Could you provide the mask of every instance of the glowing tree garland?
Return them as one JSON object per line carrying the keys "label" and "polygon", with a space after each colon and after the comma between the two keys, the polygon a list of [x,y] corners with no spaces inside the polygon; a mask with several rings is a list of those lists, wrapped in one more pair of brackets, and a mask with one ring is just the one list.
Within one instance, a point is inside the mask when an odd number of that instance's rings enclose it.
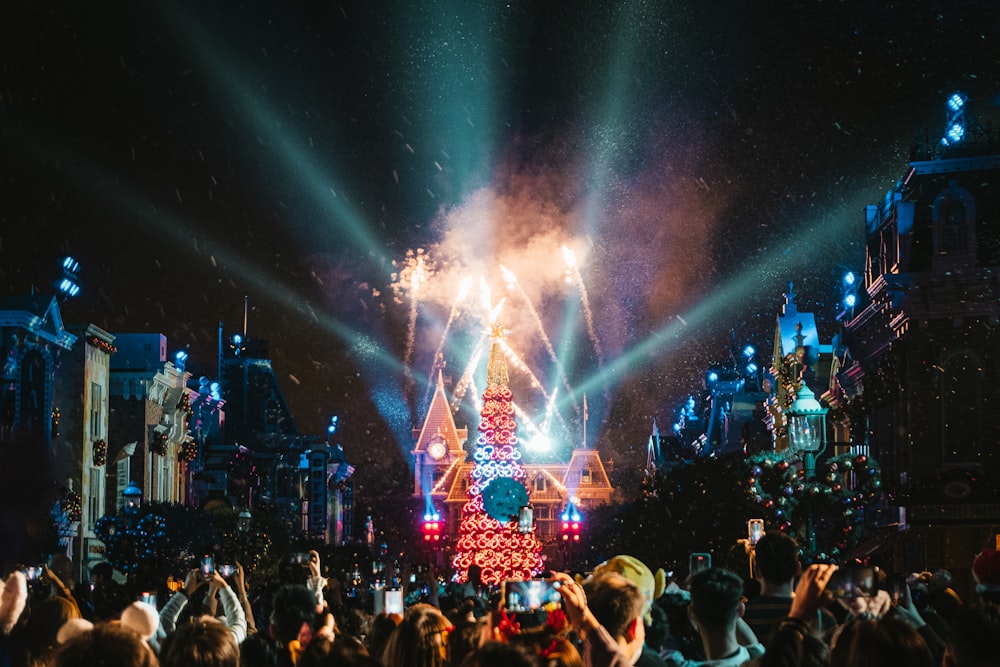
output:
{"label": "glowing tree garland", "polygon": [[[497,341],[504,333],[501,327],[496,327],[487,373],[487,387],[484,392],[479,432],[473,457],[475,463],[470,474],[468,493],[469,499],[463,507],[453,562],[461,581],[468,581],[468,568],[476,564],[482,569],[481,578],[483,583],[494,585],[509,579],[529,579],[542,570],[541,544],[534,532],[519,533],[516,514],[503,522],[489,515],[484,504],[484,492],[492,498],[501,489],[512,489],[516,483],[523,488],[525,475],[516,433],[517,428],[506,363]],[[513,480],[497,484],[502,479]],[[490,484],[496,485],[490,494]]]}

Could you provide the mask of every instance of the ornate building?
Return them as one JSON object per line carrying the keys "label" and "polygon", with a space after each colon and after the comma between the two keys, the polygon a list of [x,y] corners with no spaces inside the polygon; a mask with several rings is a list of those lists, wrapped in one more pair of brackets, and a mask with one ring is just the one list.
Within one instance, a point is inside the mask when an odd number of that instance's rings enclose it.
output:
{"label": "ornate building", "polygon": [[966,99],[957,93],[948,100],[949,126],[935,153],[917,151],[902,177],[880,203],[867,207],[865,225],[867,245],[863,300],[844,326],[848,350],[837,376],[846,394],[862,401],[873,455],[882,465],[887,485],[915,535],[901,555],[906,567],[921,569],[949,568],[956,576],[956,584],[967,583],[970,559],[983,547],[995,548],[1000,528],[1000,503],[996,502],[1000,473],[1000,402],[994,390],[1000,380],[1000,160],[994,140],[972,131],[980,127],[965,109]]}
{"label": "ornate building", "polygon": [[[414,446],[411,452],[414,477],[413,498],[422,508],[429,499],[440,513],[444,522],[445,545],[457,535],[463,506],[468,501],[468,479],[473,466],[467,447],[468,429],[456,427],[446,393],[443,375],[439,372],[434,393],[422,426],[413,430]],[[573,449],[568,461],[557,463],[522,462],[530,501],[534,511],[535,532],[543,544],[543,553],[550,558],[555,557],[559,549],[559,526],[561,514],[571,500],[585,515],[588,508],[610,503],[614,490],[610,483],[605,465],[596,449]]]}

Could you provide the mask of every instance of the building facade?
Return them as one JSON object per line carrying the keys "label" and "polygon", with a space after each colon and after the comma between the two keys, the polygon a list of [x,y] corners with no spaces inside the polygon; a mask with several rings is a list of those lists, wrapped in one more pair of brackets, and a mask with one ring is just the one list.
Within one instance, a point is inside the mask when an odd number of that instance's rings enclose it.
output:
{"label": "building facade", "polygon": [[982,547],[996,548],[1000,527],[1000,504],[997,493],[1000,482],[1000,403],[994,390],[1000,377],[1000,158],[993,141],[972,141],[917,155],[881,203],[867,207],[865,225],[867,245],[863,305],[846,321],[845,334],[849,352],[837,374],[847,394],[863,397],[872,455],[881,463],[887,486],[915,535],[896,555],[910,569],[948,568],[956,575],[956,584],[968,591],[969,564]]}
{"label": "building facade", "polygon": [[[445,548],[457,534],[463,506],[468,499],[469,479],[473,466],[467,448],[468,428],[457,428],[447,397],[443,375],[439,372],[433,396],[421,427],[413,430],[414,446],[411,452],[413,467],[413,497],[415,503],[424,508],[429,502],[441,515]],[[610,503],[614,492],[609,479],[606,467],[597,450],[579,448],[573,450],[568,461],[553,463],[522,462],[534,519],[535,533],[543,543],[543,552],[548,559],[558,559],[560,555],[560,517],[570,501],[585,515],[588,509]],[[448,562],[443,555],[439,560]]]}

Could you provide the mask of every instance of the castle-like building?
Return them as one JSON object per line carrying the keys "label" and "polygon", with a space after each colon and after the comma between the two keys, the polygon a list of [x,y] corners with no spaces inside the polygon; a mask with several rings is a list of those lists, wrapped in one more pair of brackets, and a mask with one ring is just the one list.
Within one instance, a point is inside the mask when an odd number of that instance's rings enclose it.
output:
{"label": "castle-like building", "polygon": [[[414,445],[411,452],[413,465],[413,498],[424,503],[431,502],[444,522],[445,544],[457,534],[462,508],[468,498],[469,477],[473,467],[467,446],[468,428],[457,428],[447,396],[443,374],[439,372],[434,393],[421,427],[413,430]],[[610,503],[614,491],[608,476],[608,469],[596,449],[574,448],[567,462],[545,463],[524,462],[525,478],[533,511],[536,535],[543,541],[543,551],[551,558],[560,548],[560,516],[571,502],[586,517],[587,509]]]}

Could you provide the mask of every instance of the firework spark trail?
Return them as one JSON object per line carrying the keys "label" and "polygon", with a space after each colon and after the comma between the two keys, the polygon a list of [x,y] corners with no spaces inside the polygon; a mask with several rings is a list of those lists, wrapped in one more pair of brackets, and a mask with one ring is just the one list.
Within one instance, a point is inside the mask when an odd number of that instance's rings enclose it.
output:
{"label": "firework spark trail", "polygon": [[564,258],[570,270],[574,284],[576,285],[580,294],[586,321],[588,333],[598,359],[599,368],[603,368],[604,363],[603,352],[594,326],[593,315],[589,302],[589,296],[578,267],[575,255],[571,249],[566,246],[562,246],[562,250]]}
{"label": "firework spark trail", "polygon": [[452,397],[452,410],[457,409],[469,386],[473,384],[473,374],[480,362],[484,351],[487,336],[484,332],[479,339],[459,380],[456,384]]}
{"label": "firework spark trail", "polygon": [[423,402],[424,406],[428,405],[431,389],[435,385],[434,376],[435,371],[442,365],[443,357],[443,350],[452,325],[457,317],[459,310],[459,306],[464,300],[467,295],[471,284],[471,279],[467,277],[461,281],[457,295],[451,306],[450,312],[439,343],[434,355]]}
{"label": "firework spark trail", "polygon": [[[542,321],[532,301],[518,281],[515,275],[501,264],[500,268],[509,287],[516,289],[528,306],[529,312],[535,323],[543,344],[547,351],[555,367],[564,386],[571,396],[573,392],[562,366],[546,332]],[[577,408],[574,401],[574,409]]]}
{"label": "firework spark trail", "polygon": [[[524,373],[528,377],[532,387],[538,390],[543,396],[547,403],[552,400],[548,393],[536,376],[506,342],[506,341],[500,338],[499,342],[509,361],[513,366]],[[560,413],[555,413],[563,427],[568,430],[568,426]]]}
{"label": "firework spark trail", "polygon": [[407,338],[403,362],[404,368],[404,374],[407,384],[412,383],[412,371],[410,365],[415,344],[417,318],[420,299],[420,286],[429,280],[429,268],[425,261],[425,256],[421,248],[415,253],[409,250],[404,268],[398,274],[398,285],[393,288],[398,292],[408,291],[410,299],[410,309],[408,321]]}

